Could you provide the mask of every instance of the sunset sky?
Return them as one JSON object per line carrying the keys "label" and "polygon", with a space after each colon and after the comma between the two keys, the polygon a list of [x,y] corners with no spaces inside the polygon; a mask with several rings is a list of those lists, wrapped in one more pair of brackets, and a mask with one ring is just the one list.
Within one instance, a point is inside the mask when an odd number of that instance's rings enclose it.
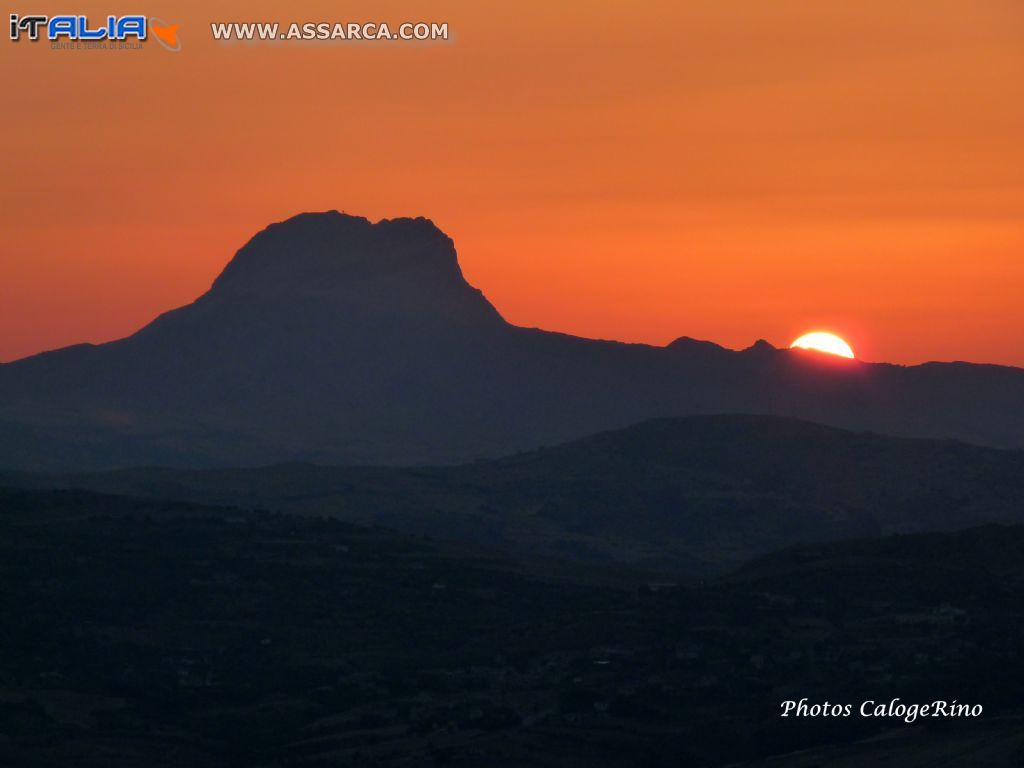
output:
{"label": "sunset sky", "polygon": [[[861,358],[905,363],[956,359],[1024,365],[1024,3],[1019,0],[673,0],[669,2],[487,2],[112,2],[27,3],[12,12],[142,13],[180,24],[181,53],[166,52],[152,40],[140,51],[54,51],[42,43],[0,41],[4,167],[0,182],[0,362],[71,343],[116,339],[203,292],[241,244],[267,224],[303,211],[337,209],[371,218],[425,215],[454,238],[464,272],[511,322],[596,337],[663,344],[682,334],[743,348],[761,337],[782,347],[807,330],[827,329],[847,338]],[[223,44],[211,39],[210,21],[336,21],[447,21],[455,39],[447,43]]]}

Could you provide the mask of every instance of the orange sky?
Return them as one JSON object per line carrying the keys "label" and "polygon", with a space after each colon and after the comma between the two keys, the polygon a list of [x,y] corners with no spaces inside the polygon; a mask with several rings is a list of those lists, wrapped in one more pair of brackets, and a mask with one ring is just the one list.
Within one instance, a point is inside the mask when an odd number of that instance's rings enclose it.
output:
{"label": "orange sky", "polygon": [[[591,336],[662,343],[684,334],[742,348],[760,337],[782,346],[807,329],[826,328],[847,337],[861,358],[902,362],[951,358],[1024,365],[1024,4],[1019,0],[771,0],[624,2],[469,2],[29,3],[14,12],[143,13],[181,24],[182,52],[168,53],[152,42],[139,52],[60,52],[39,44],[0,42],[4,166],[0,182],[0,361],[67,344],[120,337],[205,290],[236,249],[265,224],[305,210],[339,209],[371,217],[427,215],[455,239],[465,273],[511,322]],[[209,21],[421,20],[448,22],[456,38],[448,44],[223,45],[210,39]]]}

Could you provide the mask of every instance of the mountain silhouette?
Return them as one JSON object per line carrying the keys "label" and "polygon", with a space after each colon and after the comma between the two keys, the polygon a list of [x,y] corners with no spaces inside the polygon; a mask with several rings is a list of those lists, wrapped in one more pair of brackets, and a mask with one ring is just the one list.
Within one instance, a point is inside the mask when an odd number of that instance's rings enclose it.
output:
{"label": "mountain silhouette", "polygon": [[813,353],[776,349],[762,341],[740,352],[684,337],[664,347],[593,340],[511,325],[462,275],[452,240],[425,218],[370,221],[334,211],[300,215],[265,228],[240,250],[205,294],[190,305],[168,312],[128,338],[100,345],[77,345],[0,366],[0,466],[25,469],[99,469],[145,464],[191,467],[248,466],[290,461],[375,464],[455,463],[535,448],[656,417],[733,412],[795,416],[831,425],[904,436],[954,438],[996,447],[1024,447],[1024,369],[961,363],[936,363],[907,367],[842,360]]}

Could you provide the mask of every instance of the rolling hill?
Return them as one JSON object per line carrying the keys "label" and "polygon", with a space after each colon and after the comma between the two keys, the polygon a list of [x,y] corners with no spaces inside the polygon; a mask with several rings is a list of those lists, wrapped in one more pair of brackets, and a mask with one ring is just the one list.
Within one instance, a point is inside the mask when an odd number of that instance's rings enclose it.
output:
{"label": "rolling hill", "polygon": [[55,486],[323,516],[506,550],[629,564],[691,576],[720,572],[752,557],[793,544],[910,532],[950,530],[988,523],[1024,523],[1024,452],[990,449],[957,442],[906,439],[852,432],[791,419],[757,416],[727,415],[657,420],[502,459],[451,467],[407,468],[282,465],[251,469],[213,470],[137,469],[91,474],[44,474],[0,473],[0,485],[47,488]]}

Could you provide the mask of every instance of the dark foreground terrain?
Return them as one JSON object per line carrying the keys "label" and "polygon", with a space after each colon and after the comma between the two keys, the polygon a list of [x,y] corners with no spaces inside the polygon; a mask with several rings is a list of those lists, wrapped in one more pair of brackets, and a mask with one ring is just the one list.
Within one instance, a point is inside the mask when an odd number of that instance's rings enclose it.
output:
{"label": "dark foreground terrain", "polygon": [[[1024,727],[1019,717],[1024,678],[1024,528],[989,526],[962,532],[898,536],[791,549],[754,561],[723,579],[682,588],[657,575],[496,554],[326,519],[96,495],[80,491],[1,491],[0,504],[0,764],[15,766],[554,766],[895,765],[1020,766]],[[954,700],[985,705],[975,720],[780,719],[780,700]]]}

